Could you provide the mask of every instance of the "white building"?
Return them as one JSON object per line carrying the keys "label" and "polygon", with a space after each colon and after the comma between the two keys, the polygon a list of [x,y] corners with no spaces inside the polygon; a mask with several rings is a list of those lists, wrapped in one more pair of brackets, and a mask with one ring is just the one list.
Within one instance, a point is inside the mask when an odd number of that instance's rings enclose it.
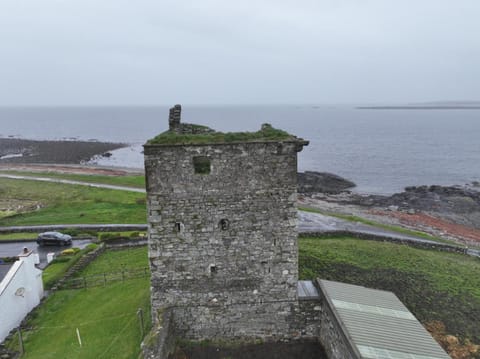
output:
{"label": "white building", "polygon": [[19,325],[25,316],[35,307],[39,304],[44,292],[43,293],[42,271],[34,267],[38,259],[37,255],[25,248],[23,252],[18,256],[19,258],[12,266],[0,284],[0,342],[2,342],[11,330]]}

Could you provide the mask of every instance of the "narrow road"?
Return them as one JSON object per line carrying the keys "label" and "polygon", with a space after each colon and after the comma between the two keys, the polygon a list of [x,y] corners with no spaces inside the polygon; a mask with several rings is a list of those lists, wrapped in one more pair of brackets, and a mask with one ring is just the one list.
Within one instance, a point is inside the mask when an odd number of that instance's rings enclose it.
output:
{"label": "narrow road", "polygon": [[48,253],[53,253],[57,254],[64,250],[69,248],[76,247],[82,249],[88,245],[92,241],[88,239],[74,239],[72,245],[68,247],[62,246],[38,246],[34,238],[32,241],[28,241],[5,243],[0,242],[0,257],[13,257],[19,255],[25,247],[34,252],[39,254],[40,262],[42,263],[46,263]]}
{"label": "narrow road", "polygon": [[71,180],[55,178],[28,176],[15,175],[0,173],[0,178],[27,180],[39,181],[44,182],[57,183],[86,186],[100,188],[118,190],[134,192],[141,193],[146,193],[145,189],[125,186],[112,185],[106,184],[96,183],[92,183],[80,181]]}
{"label": "narrow road", "polygon": [[298,216],[299,220],[298,227],[298,232],[320,232],[343,231],[355,232],[380,236],[387,236],[389,237],[426,243],[438,243],[436,242],[419,237],[400,233],[356,222],[349,221],[317,213],[298,211]]}

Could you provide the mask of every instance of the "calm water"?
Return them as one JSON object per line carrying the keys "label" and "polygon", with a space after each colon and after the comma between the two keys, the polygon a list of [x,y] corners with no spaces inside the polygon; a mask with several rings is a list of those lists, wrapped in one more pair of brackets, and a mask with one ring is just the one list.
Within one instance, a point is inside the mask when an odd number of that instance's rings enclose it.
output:
{"label": "calm water", "polygon": [[[480,110],[360,110],[350,107],[264,106],[227,107],[183,107],[183,121],[204,124],[221,131],[254,131],[266,122],[309,140],[311,144],[299,154],[299,169],[325,171],[338,174],[356,182],[360,192],[389,193],[399,191],[408,185],[435,184],[462,184],[480,180]],[[0,137],[12,136],[33,139],[60,139],[69,138],[89,140],[116,141],[131,143],[132,147],[118,151],[106,164],[142,167],[141,143],[167,129],[168,107],[107,107],[103,108],[0,108]]]}

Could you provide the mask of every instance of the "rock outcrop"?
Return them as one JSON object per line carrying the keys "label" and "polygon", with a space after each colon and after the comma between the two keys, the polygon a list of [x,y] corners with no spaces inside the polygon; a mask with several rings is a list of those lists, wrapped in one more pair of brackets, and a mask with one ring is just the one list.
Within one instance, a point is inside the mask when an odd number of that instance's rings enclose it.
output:
{"label": "rock outcrop", "polygon": [[302,173],[298,173],[298,193],[320,193],[337,194],[348,190],[356,186],[354,183],[337,175],[329,173],[321,172],[307,171]]}

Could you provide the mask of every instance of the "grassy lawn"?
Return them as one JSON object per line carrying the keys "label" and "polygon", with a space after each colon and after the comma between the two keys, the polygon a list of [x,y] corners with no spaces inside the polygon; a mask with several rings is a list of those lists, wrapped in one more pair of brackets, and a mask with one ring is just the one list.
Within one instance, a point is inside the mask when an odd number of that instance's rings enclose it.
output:
{"label": "grassy lawn", "polygon": [[97,183],[130,187],[139,188],[145,188],[145,177],[142,175],[111,176],[105,175],[93,175],[75,174],[71,174],[52,172],[39,172],[17,171],[1,170],[0,173],[23,176],[41,177],[54,178],[78,181],[92,183]]}
{"label": "grassy lawn", "polygon": [[29,240],[36,239],[38,235],[38,233],[11,233],[7,234],[0,234],[0,241],[5,240],[18,240],[25,239]]}
{"label": "grassy lawn", "polygon": [[[145,332],[147,332],[150,324],[149,293],[149,277],[121,282],[112,282],[103,287],[75,290],[59,290],[50,295],[35,313],[29,324],[34,330],[23,332],[25,348],[25,358],[45,359],[50,358],[123,358],[127,359],[137,358],[140,351],[141,336],[140,323],[137,314],[139,308],[143,308],[145,323]],[[111,265],[115,262],[138,266],[148,266],[146,247],[136,249],[106,252],[100,256],[86,268],[83,274],[97,273],[106,269],[115,270]],[[77,327],[81,335],[82,347],[78,341],[76,331]],[[15,347],[17,343],[9,343],[10,347]]]}
{"label": "grassy lawn", "polygon": [[450,253],[417,249],[402,245],[346,238],[321,239],[317,238],[300,238],[300,278],[309,279],[317,277],[386,290],[393,291],[423,324],[437,319],[445,324],[449,333],[480,343],[480,327],[477,323],[480,319],[480,261],[476,258]]}
{"label": "grassy lawn", "polygon": [[0,178],[0,203],[15,199],[15,201],[24,201],[38,204],[27,212],[0,218],[0,226],[48,224],[79,224],[86,223],[90,224],[113,223],[146,223],[145,194],[72,185],[53,183],[43,183],[26,180],[13,180]]}
{"label": "grassy lawn", "polygon": [[114,251],[113,250],[104,252],[100,257],[83,270],[76,275],[79,276],[87,276],[101,274],[107,272],[118,272],[124,269],[131,268],[148,267],[147,254],[147,247],[145,246],[135,248],[126,250]]}
{"label": "grassy lawn", "polygon": [[307,212],[317,213],[328,216],[334,217],[348,221],[352,222],[356,222],[402,234],[414,236],[438,242],[456,245],[455,242],[444,239],[438,237],[432,236],[424,232],[407,229],[399,226],[385,224],[374,221],[353,215],[349,215],[329,212],[314,208],[309,207],[299,206],[299,210]]}

